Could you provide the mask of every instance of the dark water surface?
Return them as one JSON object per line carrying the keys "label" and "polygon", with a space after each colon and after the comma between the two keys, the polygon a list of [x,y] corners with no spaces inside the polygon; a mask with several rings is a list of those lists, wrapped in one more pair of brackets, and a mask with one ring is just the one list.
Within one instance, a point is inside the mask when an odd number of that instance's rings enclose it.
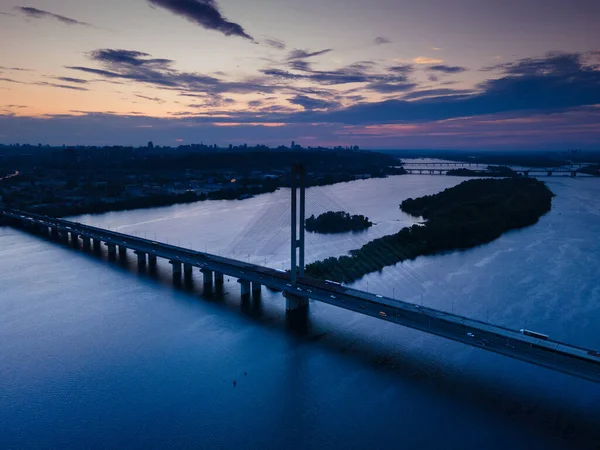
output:
{"label": "dark water surface", "polygon": [[[223,294],[203,296],[199,275],[193,291],[173,287],[168,264],[161,260],[157,276],[138,273],[131,254],[129,265],[114,263],[8,228],[0,228],[0,449],[45,448],[246,448],[267,449],[342,448],[555,449],[600,448],[600,385],[598,385],[312,301],[307,324],[288,323],[282,296],[263,289],[261,302],[241,302],[236,280],[227,280]],[[572,343],[600,350],[600,179],[551,178],[546,181],[556,194],[552,211],[533,227],[508,233],[491,244],[460,253],[415,259],[364,277],[354,286],[518,329],[526,327]],[[80,217],[75,220],[280,268],[288,262],[286,190],[239,202],[213,202]],[[309,260],[340,254],[416,221],[399,211],[398,204],[405,198],[434,193],[463,181],[452,177],[405,176],[340,184],[308,191],[309,213],[337,208],[366,215],[377,224],[365,233],[330,236],[309,235],[307,253]]]}

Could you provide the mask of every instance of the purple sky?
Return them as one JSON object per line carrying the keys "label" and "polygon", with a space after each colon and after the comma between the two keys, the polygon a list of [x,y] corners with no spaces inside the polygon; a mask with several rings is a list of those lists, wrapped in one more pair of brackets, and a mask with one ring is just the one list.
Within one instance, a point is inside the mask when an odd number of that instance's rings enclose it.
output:
{"label": "purple sky", "polygon": [[303,145],[359,145],[364,148],[600,149],[600,2],[596,0],[419,0],[265,0],[249,2],[245,0],[33,0],[23,4],[0,0],[0,33],[3,49],[0,58],[0,143],[103,144],[144,145],[149,139],[162,146],[199,142],[214,144],[263,143],[274,146],[294,140]]}

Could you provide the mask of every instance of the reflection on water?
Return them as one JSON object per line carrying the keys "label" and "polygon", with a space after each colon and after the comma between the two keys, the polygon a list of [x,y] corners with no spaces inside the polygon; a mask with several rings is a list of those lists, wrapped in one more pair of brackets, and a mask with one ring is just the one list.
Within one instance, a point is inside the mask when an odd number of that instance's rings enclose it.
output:
{"label": "reflection on water", "polygon": [[[6,228],[0,228],[0,400],[0,448],[115,447],[152,448],[178,447],[205,448],[325,448],[508,448],[597,448],[600,386],[312,301],[306,322],[288,322],[281,295],[264,289],[258,301],[241,302],[236,279],[227,280],[222,292],[203,293],[199,273],[192,286],[172,286],[170,266],[160,261],[156,274],[139,274],[132,258],[126,264],[111,262]],[[556,195],[552,211],[535,226],[507,234],[491,244],[464,252],[407,261],[356,281],[357,287],[517,328],[525,326],[576,344],[600,348],[596,324],[600,318],[600,241],[600,183],[597,179],[547,179]],[[240,202],[212,202],[81,217],[74,220],[235,257],[278,268],[289,262],[287,239],[287,192],[283,190]],[[308,260],[337,255],[416,221],[397,208],[404,198],[432,194],[463,180],[448,177],[408,176],[348,183],[308,190],[309,213],[338,208],[369,216],[377,225],[363,233],[334,236],[308,235]]]}

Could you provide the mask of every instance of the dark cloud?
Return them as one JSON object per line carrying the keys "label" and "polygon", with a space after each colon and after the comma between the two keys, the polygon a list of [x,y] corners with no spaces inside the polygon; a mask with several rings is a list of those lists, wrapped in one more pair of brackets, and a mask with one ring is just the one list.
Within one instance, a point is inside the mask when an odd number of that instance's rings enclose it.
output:
{"label": "dark cloud", "polygon": [[[580,71],[587,54],[550,52],[546,58],[528,58],[519,60],[515,62],[509,62],[481,69],[485,71],[490,70],[500,70],[510,75],[529,76],[544,76],[549,74],[566,76]],[[600,69],[600,67],[589,64],[589,69]]]}
{"label": "dark cloud", "polygon": [[19,6],[14,8],[22,14],[28,17],[38,19],[49,18],[57,20],[64,24],[71,25],[76,25],[89,27],[93,26],[91,24],[53,13],[35,8],[31,7],[23,7]]}
{"label": "dark cloud", "polygon": [[215,30],[220,32],[227,36],[239,36],[253,41],[254,39],[246,33],[242,26],[236,23],[226,20],[219,10],[215,0],[147,0],[150,5],[162,7],[170,11],[175,14],[182,16],[206,29]]}
{"label": "dark cloud", "polygon": [[146,96],[144,95],[138,94],[134,94],[135,96],[136,97],[150,101],[162,104],[166,102],[165,101],[159,98]]}
{"label": "dark cloud", "polygon": [[253,107],[258,107],[262,105],[264,103],[260,100],[253,100],[248,102],[248,106]]}
{"label": "dark cloud", "polygon": [[551,54],[543,58],[521,60],[513,63],[502,65],[503,77],[492,79],[478,85],[478,92],[471,95],[434,97],[413,101],[395,100],[357,105],[333,112],[298,115],[296,120],[337,122],[346,123],[381,123],[434,121],[455,118],[504,113],[552,113],[574,108],[600,104],[600,71],[597,66],[585,64],[583,54]]}
{"label": "dark cloud", "polygon": [[468,69],[463,67],[457,66],[452,66],[439,64],[437,65],[433,65],[428,67],[427,70],[435,72],[439,72],[449,74],[461,73],[467,71]]}
{"label": "dark cloud", "polygon": [[54,77],[54,79],[66,82],[80,84],[87,84],[88,82],[88,80],[80,79],[81,78],[62,77]]}
{"label": "dark cloud", "polygon": [[404,64],[406,65],[402,65],[392,66],[387,69],[391,72],[404,74],[408,74],[414,71],[414,65],[408,64]]}
{"label": "dark cloud", "polygon": [[282,50],[286,48],[286,44],[282,41],[277,39],[265,39],[265,43],[269,46],[277,49]]}
{"label": "dark cloud", "polygon": [[381,37],[376,37],[373,42],[374,42],[375,45],[379,45],[388,44],[392,42],[391,40],[385,37],[383,37],[379,36]]}
{"label": "dark cloud", "polygon": [[293,70],[299,71],[310,72],[312,69],[311,63],[307,61],[303,60],[293,60],[288,63],[288,67]]}
{"label": "dark cloud", "polygon": [[228,82],[215,77],[202,74],[176,71],[172,66],[173,60],[152,58],[149,54],[143,52],[118,49],[101,49],[89,53],[88,58],[97,63],[101,64],[104,68],[98,68],[82,66],[67,66],[68,69],[75,70],[100,76],[107,79],[122,79],[165,88],[183,91],[185,93],[194,94],[203,93],[216,94],[228,92],[233,93],[271,93],[275,91],[275,87],[265,84],[261,84],[261,80],[251,80],[239,82]]}
{"label": "dark cloud", "polygon": [[147,58],[151,55],[147,53],[120,49],[99,49],[101,50],[92,51],[89,55],[92,59],[101,62],[111,64],[121,64],[135,66],[154,66],[166,68],[174,61],[167,59],[159,59]]}
{"label": "dark cloud", "polygon": [[[284,80],[295,81],[305,80],[324,85],[335,85],[357,83],[372,83],[370,90],[385,89],[384,84],[399,85],[407,82],[407,74],[408,70],[402,71],[398,71],[392,70],[392,73],[370,73],[373,63],[369,61],[361,61],[339,69],[330,71],[325,71],[311,70],[309,65],[299,64],[296,68],[300,73],[295,73],[288,71],[274,68],[268,69],[264,69],[260,72],[268,76]],[[390,87],[390,91],[400,89],[399,87],[396,89]]]}
{"label": "dark cloud", "polygon": [[60,84],[45,82],[37,82],[33,83],[29,83],[29,84],[42,86],[47,86],[56,88],[73,90],[82,91],[89,91],[89,89],[78,86],[75,86]]}
{"label": "dark cloud", "polygon": [[299,49],[295,49],[290,52],[287,59],[291,61],[291,60],[302,59],[306,59],[312,57],[319,56],[333,51],[333,49],[330,48],[317,51],[312,51]]}
{"label": "dark cloud", "polygon": [[306,110],[327,109],[338,107],[340,105],[336,102],[331,102],[326,100],[314,98],[303,95],[296,95],[296,96],[288,100],[290,103],[301,106]]}
{"label": "dark cloud", "polygon": [[18,68],[12,67],[8,67],[0,66],[0,70],[15,71],[31,71],[31,69]]}
{"label": "dark cloud", "polygon": [[27,84],[20,81],[8,78],[0,78],[0,81],[8,82],[12,83],[23,84]]}

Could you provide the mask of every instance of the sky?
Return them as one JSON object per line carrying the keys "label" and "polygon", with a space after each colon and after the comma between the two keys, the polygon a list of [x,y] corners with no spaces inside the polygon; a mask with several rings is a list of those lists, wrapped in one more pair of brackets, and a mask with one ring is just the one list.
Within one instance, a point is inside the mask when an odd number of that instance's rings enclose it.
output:
{"label": "sky", "polygon": [[374,149],[543,149],[547,150],[600,149],[600,1],[594,0],[145,0],[29,0],[25,3],[0,0],[0,144],[92,145],[183,145],[192,143],[289,145],[292,140],[304,146],[357,146]]}

